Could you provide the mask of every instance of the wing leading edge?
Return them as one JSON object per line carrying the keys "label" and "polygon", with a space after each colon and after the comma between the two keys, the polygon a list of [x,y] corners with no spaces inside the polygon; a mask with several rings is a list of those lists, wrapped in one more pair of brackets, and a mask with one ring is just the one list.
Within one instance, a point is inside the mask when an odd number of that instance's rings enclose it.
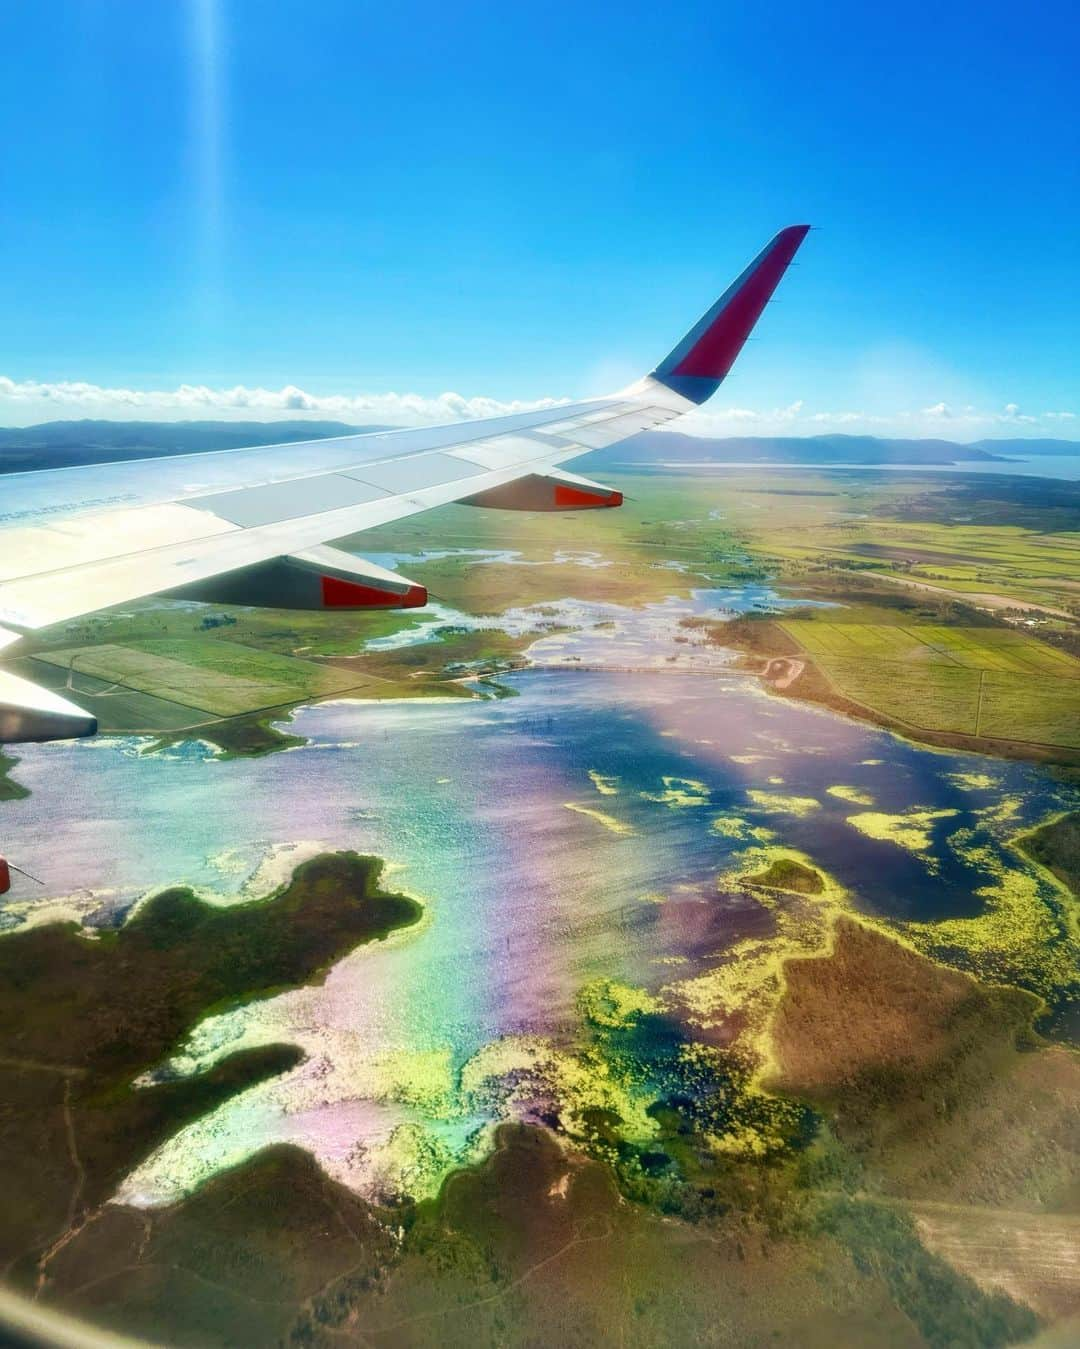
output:
{"label": "wing leading edge", "polygon": [[[368,528],[452,502],[513,509],[581,509],[619,505],[620,493],[558,469],[561,463],[672,420],[706,400],[722,382],[809,229],[801,225],[782,229],[656,369],[637,384],[609,397],[527,413],[446,426],[240,450],[10,475],[0,480],[0,649],[27,632],[80,615],[158,593],[182,591],[190,596],[229,595],[233,603],[318,606],[359,608],[422,603],[417,587],[356,558],[352,566],[323,546]],[[89,713],[0,670],[0,743],[91,734],[96,728]]]}

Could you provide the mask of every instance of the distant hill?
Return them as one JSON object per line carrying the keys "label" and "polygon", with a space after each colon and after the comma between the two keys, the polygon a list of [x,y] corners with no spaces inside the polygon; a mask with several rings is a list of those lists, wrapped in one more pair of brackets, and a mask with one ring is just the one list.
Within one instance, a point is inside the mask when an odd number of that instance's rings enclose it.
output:
{"label": "distant hill", "polygon": [[974,443],[974,447],[981,448],[1007,455],[1014,453],[1025,457],[1029,455],[1065,455],[1074,456],[1080,454],[1080,441],[1074,440],[1020,438],[1008,440],[984,440]]}
{"label": "distant hill", "polygon": [[[966,445],[939,439],[896,439],[836,434],[807,437],[697,437],[679,433],[649,431],[589,456],[590,466],[717,462],[778,462],[812,464],[910,464],[943,465],[975,461],[994,462],[1013,456],[1080,454],[1080,442],[1035,439],[985,440]],[[49,422],[23,428],[0,428],[0,473],[299,441],[390,429],[379,425],[351,425],[335,421],[193,421],[159,422],[80,420]]]}
{"label": "distant hill", "polygon": [[[941,465],[966,462],[1003,460],[1003,456],[990,451],[1000,444],[989,440],[971,446],[937,439],[890,439],[867,436],[835,434],[807,437],[742,437],[708,438],[675,433],[650,431],[641,433],[609,449],[598,452],[591,463],[622,464],[765,462],[866,465],[895,463]],[[1012,441],[1009,446],[1017,451],[1020,445],[1040,443]]]}
{"label": "distant hill", "polygon": [[0,473],[93,463],[309,440],[388,429],[381,425],[355,426],[339,422],[300,420],[263,422],[201,421],[159,422],[82,420],[50,422],[23,428],[0,428]]}

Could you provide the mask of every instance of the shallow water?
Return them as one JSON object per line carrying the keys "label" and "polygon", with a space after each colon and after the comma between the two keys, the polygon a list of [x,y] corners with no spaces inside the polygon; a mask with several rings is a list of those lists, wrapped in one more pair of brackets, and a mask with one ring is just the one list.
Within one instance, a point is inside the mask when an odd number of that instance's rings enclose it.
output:
{"label": "shallow water", "polygon": [[[148,756],[139,740],[108,739],[24,748],[16,774],[33,795],[0,806],[6,853],[46,883],[42,890],[18,878],[4,916],[9,924],[74,916],[90,923],[112,921],[143,894],[181,881],[224,903],[257,896],[280,884],[305,855],[347,847],[388,859],[389,883],[417,894],[427,906],[423,924],[343,958],[321,986],[287,993],[204,1022],[169,1071],[195,1071],[238,1047],[287,1040],[308,1054],[296,1070],[249,1090],[172,1139],[129,1178],[120,1197],[139,1204],[169,1202],[211,1173],[274,1141],[294,1141],[312,1150],[331,1174],[364,1192],[429,1191],[451,1164],[482,1144],[484,1128],[508,1109],[506,1097],[464,1088],[504,1061],[514,1070],[575,1041],[581,1025],[580,991],[600,979],[651,992],[710,969],[737,940],[769,933],[769,916],[743,887],[716,882],[754,842],[767,837],[809,855],[846,887],[864,910],[902,921],[974,914],[993,867],[1020,865],[1005,846],[1006,835],[1062,806],[1054,787],[1033,767],[928,751],[828,713],[771,697],[681,619],[694,614],[739,612],[780,602],[767,587],[749,586],[631,610],[570,600],[501,616],[508,629],[543,632],[553,619],[580,630],[540,636],[529,652],[539,667],[507,678],[513,699],[326,703],[299,711],[289,729],[309,743],[266,758],[222,761],[197,742]],[[850,822],[868,808],[891,817],[924,810],[928,846],[921,851],[868,835]]]}
{"label": "shallow water", "polygon": [[677,471],[715,473],[731,470],[759,469],[769,467],[794,471],[895,472],[911,474],[935,473],[953,475],[1028,476],[1067,481],[1080,481],[1080,451],[1074,454],[1031,454],[1026,457],[1015,452],[997,460],[985,461],[970,460],[944,464],[869,463],[827,463],[815,460],[797,461],[771,461],[761,460],[740,462],[656,461],[646,465],[634,464],[614,465],[632,471],[645,468],[670,474]]}

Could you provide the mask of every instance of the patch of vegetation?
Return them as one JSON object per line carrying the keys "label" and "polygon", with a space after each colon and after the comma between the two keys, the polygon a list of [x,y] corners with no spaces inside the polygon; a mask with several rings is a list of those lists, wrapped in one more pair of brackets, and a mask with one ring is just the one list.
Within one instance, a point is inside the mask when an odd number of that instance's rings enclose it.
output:
{"label": "patch of vegetation", "polygon": [[193,734],[215,746],[225,759],[237,757],[256,757],[308,743],[303,738],[278,729],[274,723],[286,720],[293,709],[282,712],[275,712],[272,717],[262,716],[233,717],[202,726],[195,732],[181,733],[160,737],[145,752],[152,753],[189,740]]}
{"label": "patch of vegetation", "polygon": [[1021,836],[1016,842],[1018,847],[1037,863],[1055,876],[1080,899],[1080,811],[1065,815]]}
{"label": "patch of vegetation", "polygon": [[11,770],[17,766],[19,760],[0,751],[0,801],[10,801],[24,799],[30,795],[30,790],[10,777]]}
{"label": "patch of vegetation", "polygon": [[777,858],[765,871],[744,877],[747,881],[767,888],[802,894],[820,894],[824,892],[825,886],[822,876],[814,869],[796,860],[787,858]]}
{"label": "patch of vegetation", "polygon": [[923,1246],[910,1216],[885,1205],[843,1197],[821,1206],[817,1219],[821,1230],[837,1238],[849,1251],[858,1270],[875,1272],[885,1279],[898,1307],[915,1323],[929,1349],[951,1349],[958,1345],[992,1349],[1029,1339],[1040,1327],[1035,1313],[1001,1293],[987,1294]]}
{"label": "patch of vegetation", "polygon": [[1080,1146],[1071,1121],[1080,1086],[1080,1063],[1072,1051],[1043,1042],[1032,1027],[1045,1005],[1033,995],[1016,988],[980,985],[969,975],[945,967],[864,924],[840,916],[827,954],[787,960],[783,993],[771,1023],[773,1059],[767,1080],[769,1089],[803,1099],[828,1112],[837,1140],[860,1161],[864,1187],[899,1198],[1037,1210],[1073,1210],[1080,1176]]}
{"label": "patch of vegetation", "polygon": [[214,1177],[186,1201],[167,1209],[147,1212],[108,1204],[50,1260],[47,1295],[65,1309],[131,1337],[181,1346],[277,1345],[285,1342],[309,1299],[317,1299],[312,1334],[299,1328],[291,1343],[308,1345],[319,1338],[318,1326],[333,1322],[373,1290],[398,1259],[398,1245],[389,1222],[350,1191],[330,1180],[308,1153],[288,1145],[269,1148],[233,1170]]}
{"label": "patch of vegetation", "polygon": [[[994,476],[989,474],[975,479],[960,477],[947,479],[933,491],[908,492],[901,506],[903,517],[913,523],[954,524],[960,515],[971,526],[993,528],[1009,525],[1043,533],[1080,532],[1080,483],[1023,476]],[[895,514],[895,508],[882,506],[882,513]]]}
{"label": "patch of vegetation", "polygon": [[7,1185],[0,1230],[0,1257],[23,1286],[48,1277],[48,1252],[58,1247],[111,1196],[122,1178],[169,1134],[250,1084],[296,1064],[298,1052],[291,1046],[272,1046],[230,1056],[203,1075],[136,1088],[133,1081],[166,1057],[205,1014],[248,999],[311,982],[351,948],[418,920],[421,911],[414,899],[380,890],[378,860],[343,852],[319,857],[297,868],[289,885],[265,900],[226,907],[204,905],[189,889],[175,888],[151,898],[121,929],[88,936],[71,923],[44,926],[0,938],[0,1076],[4,1080],[0,1159]]}
{"label": "patch of vegetation", "polygon": [[821,619],[783,620],[782,627],[842,695],[917,729],[956,733],[976,738],[1016,741],[1080,750],[1080,661],[1015,630],[991,627],[946,627],[922,622],[902,625],[852,622],[847,615],[828,621]]}

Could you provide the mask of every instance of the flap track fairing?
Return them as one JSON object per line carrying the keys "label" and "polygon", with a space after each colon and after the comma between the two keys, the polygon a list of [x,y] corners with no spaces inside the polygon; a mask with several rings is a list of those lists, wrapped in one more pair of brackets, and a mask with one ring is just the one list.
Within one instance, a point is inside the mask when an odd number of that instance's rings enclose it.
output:
{"label": "flap track fairing", "polygon": [[617,507],[623,504],[623,493],[578,475],[554,469],[544,473],[530,474],[511,482],[462,499],[461,504],[492,508],[528,511],[558,511]]}
{"label": "flap track fairing", "polygon": [[304,610],[344,609],[361,610],[423,607],[427,602],[427,588],[373,563],[329,546],[321,546],[227,573],[169,591],[171,597],[213,603]]}

